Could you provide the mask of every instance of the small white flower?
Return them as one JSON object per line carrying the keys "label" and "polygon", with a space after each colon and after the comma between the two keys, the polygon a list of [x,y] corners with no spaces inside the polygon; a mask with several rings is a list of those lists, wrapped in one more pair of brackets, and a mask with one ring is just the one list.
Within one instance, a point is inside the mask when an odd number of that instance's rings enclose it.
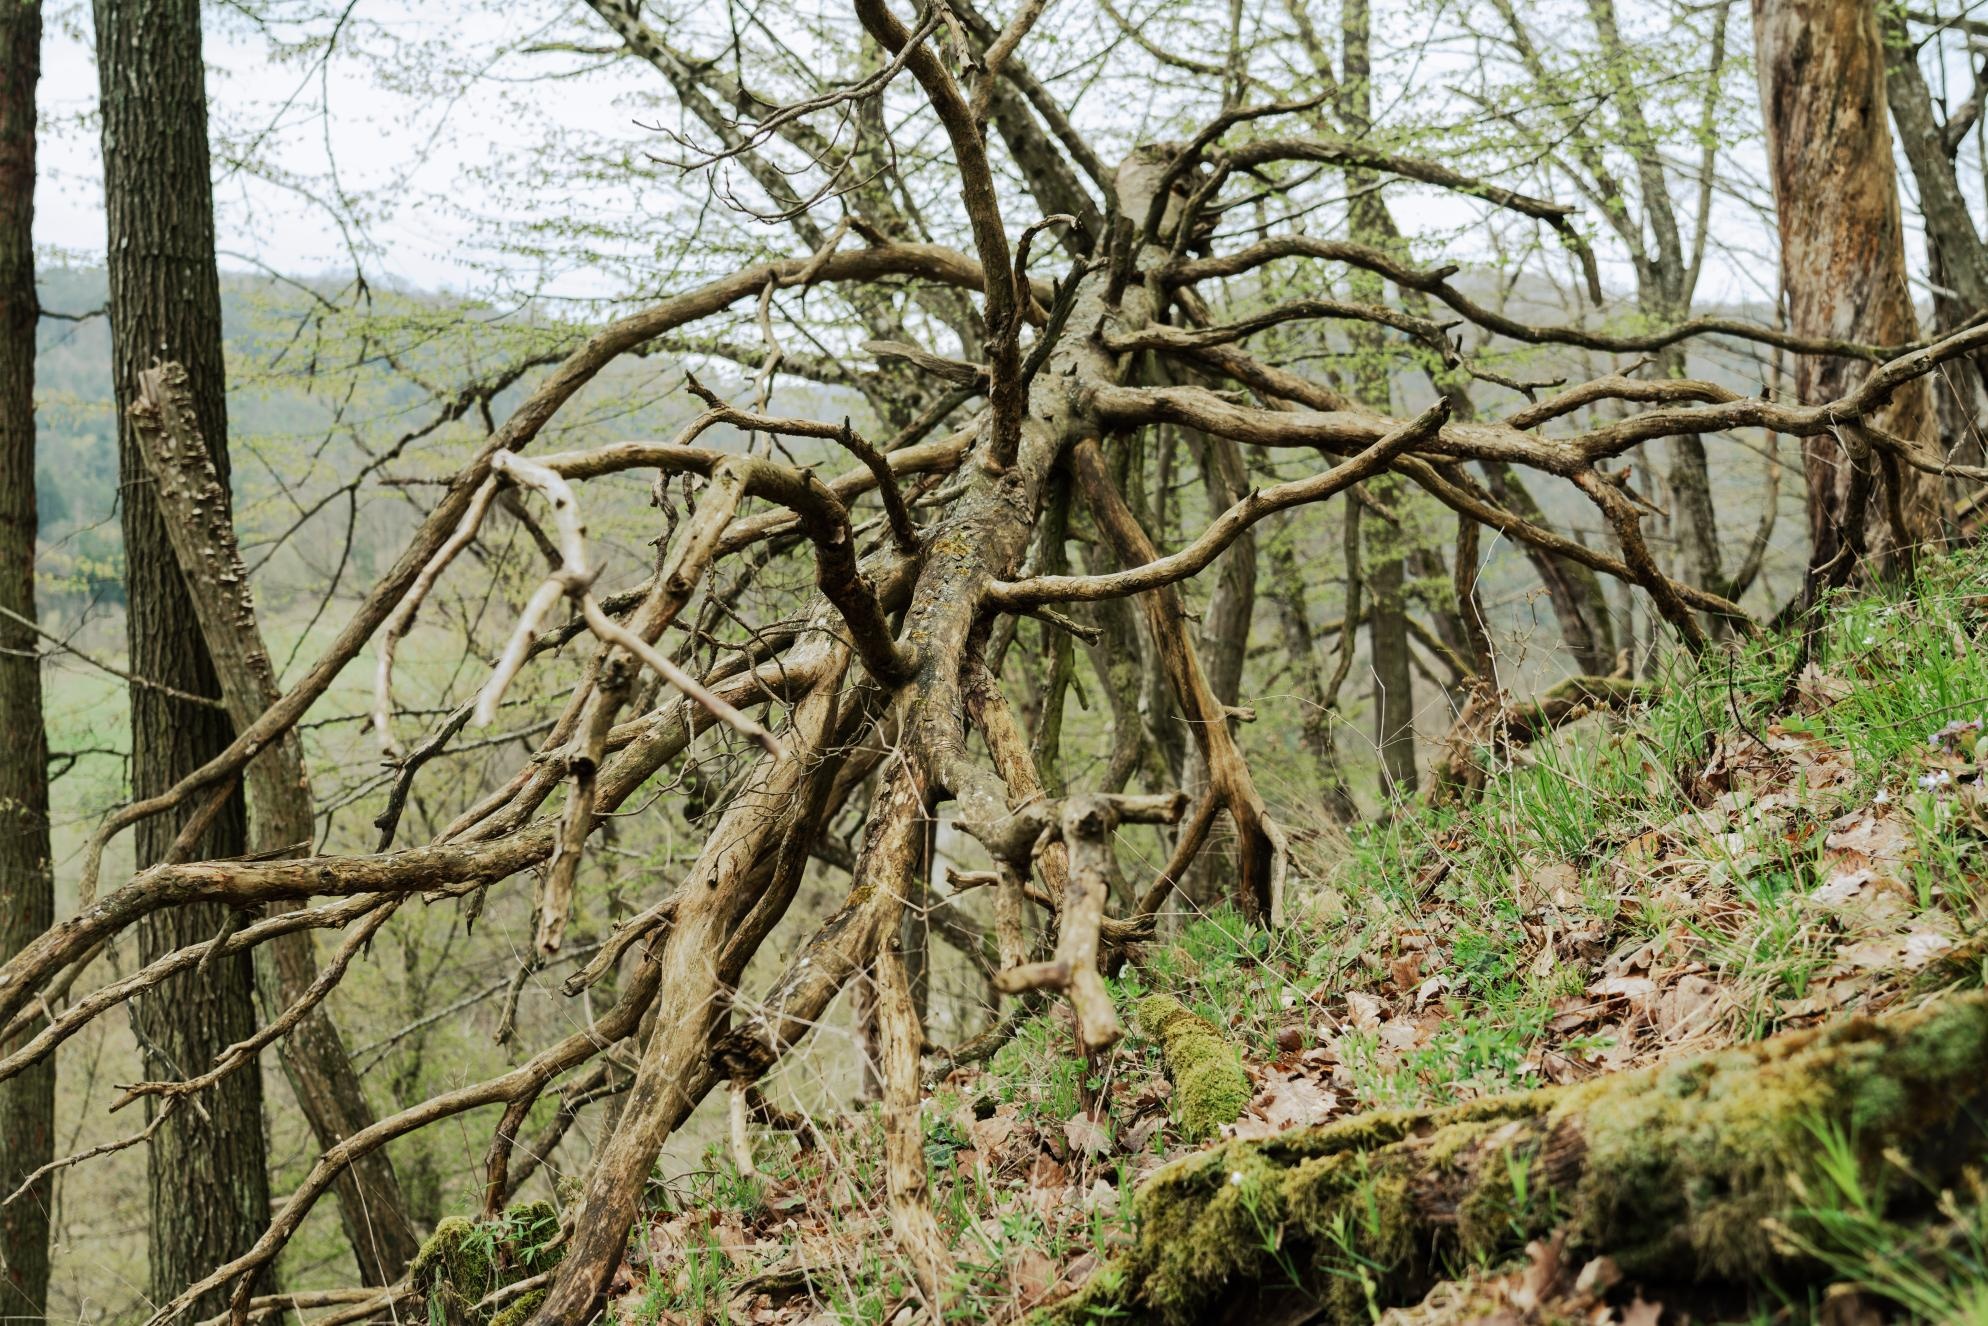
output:
{"label": "small white flower", "polygon": [[1940,770],[1921,776],[1918,780],[1918,786],[1924,790],[1931,790],[1950,785],[1952,781],[1951,774],[1945,770]]}
{"label": "small white flower", "polygon": [[1235,1186],[1240,1186],[1245,1182],[1244,1175],[1239,1171],[1232,1171],[1229,1177],[1229,1182]]}
{"label": "small white flower", "polygon": [[1881,788],[1874,794],[1873,801],[1873,805],[1885,805],[1889,804],[1891,799],[1887,788]]}

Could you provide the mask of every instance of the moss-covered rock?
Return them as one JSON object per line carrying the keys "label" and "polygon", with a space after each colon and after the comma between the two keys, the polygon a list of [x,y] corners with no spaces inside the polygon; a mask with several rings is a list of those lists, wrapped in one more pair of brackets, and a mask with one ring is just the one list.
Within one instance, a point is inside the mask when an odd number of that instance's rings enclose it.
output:
{"label": "moss-covered rock", "polygon": [[518,1315],[518,1305],[543,1298],[542,1292],[527,1293],[492,1316],[477,1307],[493,1291],[557,1265],[565,1249],[558,1239],[557,1209],[549,1202],[539,1201],[517,1205],[496,1220],[475,1221],[459,1216],[442,1219],[409,1265],[410,1282],[426,1295],[430,1321],[452,1326],[513,1326],[529,1318],[530,1308]]}
{"label": "moss-covered rock", "polygon": [[1787,1242],[1770,1237],[1770,1223],[1803,1221],[1802,1172],[1813,1165],[1820,1129],[1847,1139],[1865,1162],[1877,1200],[1903,1211],[1988,1152],[1988,994],[1966,994],[1894,1018],[1857,1020],[1657,1068],[1425,1113],[1379,1113],[1262,1140],[1234,1142],[1180,1159],[1156,1175],[1137,1195],[1138,1240],[1082,1291],[1042,1314],[1055,1323],[1125,1318],[1195,1321],[1241,1286],[1297,1280],[1321,1299],[1337,1322],[1367,1321],[1373,1308],[1413,1302],[1457,1266],[1507,1256],[1552,1228],[1565,1227],[1570,1252],[1611,1255],[1627,1273],[1651,1279],[1744,1282],[1772,1274],[1785,1285],[1818,1269],[1790,1259]]}
{"label": "moss-covered rock", "polygon": [[1218,1029],[1169,995],[1152,994],[1139,1001],[1134,1016],[1140,1033],[1159,1042],[1169,1078],[1174,1086],[1174,1113],[1185,1136],[1193,1141],[1213,1136],[1223,1125],[1236,1121],[1252,1093],[1238,1050],[1223,1038]]}

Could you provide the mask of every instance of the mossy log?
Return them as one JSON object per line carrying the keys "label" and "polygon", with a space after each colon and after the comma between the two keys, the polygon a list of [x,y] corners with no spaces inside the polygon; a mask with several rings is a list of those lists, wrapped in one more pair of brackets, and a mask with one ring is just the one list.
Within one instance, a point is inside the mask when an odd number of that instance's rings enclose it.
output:
{"label": "mossy log", "polygon": [[1181,1159],[1156,1174],[1137,1196],[1138,1239],[1079,1292],[1041,1314],[1045,1324],[1131,1318],[1177,1322],[1217,1320],[1240,1293],[1294,1286],[1317,1298],[1331,1321],[1366,1322],[1372,1309],[1416,1302],[1434,1283],[1474,1264],[1502,1259],[1552,1229],[1564,1229],[1570,1254],[1611,1256],[1627,1274],[1650,1282],[1743,1285],[1771,1275],[1784,1285],[1818,1273],[1770,1236],[1768,1221],[1804,1226],[1802,1187],[1823,1134],[1845,1138],[1864,1160],[1868,1182],[1893,1214],[1907,1217],[1988,1150],[1988,994],[1973,992],[1889,1019],[1860,1019],[1646,1070],[1429,1112],[1382,1112],[1262,1140],[1234,1141]]}
{"label": "mossy log", "polygon": [[1184,1136],[1192,1141],[1213,1136],[1222,1125],[1235,1122],[1253,1093],[1236,1048],[1223,1038],[1218,1029],[1171,996],[1153,993],[1138,1002],[1134,1021],[1142,1034],[1159,1042],[1168,1076],[1174,1087],[1174,1114]]}

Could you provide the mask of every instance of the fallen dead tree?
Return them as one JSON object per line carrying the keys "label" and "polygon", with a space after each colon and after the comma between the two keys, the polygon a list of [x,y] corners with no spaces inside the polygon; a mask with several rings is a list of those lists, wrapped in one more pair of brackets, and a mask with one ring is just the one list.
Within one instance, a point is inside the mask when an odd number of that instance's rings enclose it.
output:
{"label": "fallen dead tree", "polygon": [[[1344,263],[1440,300],[1490,333],[1617,350],[1572,328],[1529,327],[1477,307],[1436,274],[1354,247],[1247,247],[1228,259],[1188,256],[1224,182],[1295,161],[1395,172],[1576,236],[1566,208],[1399,155],[1288,137],[1224,146],[1230,131],[1293,106],[1228,111],[1189,142],[1147,145],[1095,180],[1110,201],[1095,235],[1074,230],[1054,167],[1021,164],[1045,218],[1010,233],[977,105],[943,58],[877,0],[857,0],[856,16],[891,63],[863,98],[901,74],[947,137],[972,256],[845,219],[795,258],[743,268],[610,326],[581,345],[478,447],[328,649],[285,693],[257,692],[229,749],[170,791],[109,815],[85,852],[82,909],[0,965],[0,1078],[40,1061],[93,1020],[213,952],[239,953],[322,928],[342,931],[335,962],[287,996],[294,1023],[270,1022],[255,1049],[299,1025],[396,907],[514,888],[532,897],[533,962],[561,951],[599,830],[654,776],[731,734],[734,775],[708,808],[694,861],[623,917],[563,992],[621,987],[567,1037],[520,1057],[516,1068],[356,1126],[322,1152],[258,1241],[157,1310],[161,1322],[231,1294],[237,1319],[316,1201],[393,1140],[480,1109],[498,1113],[484,1153],[484,1212],[494,1218],[516,1189],[519,1134],[540,1100],[620,1055],[630,1074],[620,1112],[604,1132],[537,1321],[585,1321],[615,1272],[659,1150],[709,1091],[728,1085],[739,1100],[817,1025],[846,985],[885,966],[892,1107],[912,1123],[924,1029],[898,991],[892,946],[933,871],[932,826],[942,804],[993,865],[998,989],[1070,1000],[1087,1051],[1119,1034],[1097,959],[1147,926],[1219,824],[1230,828],[1232,899],[1251,920],[1275,925],[1288,852],[1203,662],[1181,590],[1271,518],[1294,520],[1387,474],[1412,482],[1457,514],[1460,597],[1475,583],[1478,525],[1641,590],[1689,649],[1705,645],[1704,614],[1748,627],[1732,601],[1666,575],[1651,552],[1625,458],[1644,442],[1758,427],[1800,436],[1846,430],[1891,464],[1988,479],[1865,423],[1900,386],[1988,345],[1988,324],[1921,347],[1843,347],[1722,319],[1655,329],[1635,349],[1713,333],[1806,353],[1851,353],[1876,367],[1840,400],[1795,404],[1741,397],[1713,383],[1606,375],[1496,417],[1439,401],[1399,418],[1239,347],[1269,329],[1349,321],[1426,344],[1444,329],[1370,302],[1311,299],[1231,318],[1215,285],[1271,259]],[[775,293],[867,286],[959,323],[964,359],[904,353],[911,330],[869,325],[909,397],[874,400],[895,435],[875,444],[842,422],[772,415],[765,368],[746,409],[695,386],[706,409],[680,437],[526,455],[567,402],[610,363],[757,300],[770,366]],[[137,822],[170,815],[188,844],[238,780],[256,781],[307,711],[367,647],[375,652],[372,724],[394,780],[377,853],[164,863],[97,894],[106,844]],[[1176,786],[1059,788],[1003,695],[1002,654],[1021,616],[1086,640],[1102,630],[1060,612],[1138,598],[1158,724],[1182,728],[1195,748],[1193,812]],[[1294,1141],[1233,1152],[1240,1181],[1188,1166],[1154,1193],[1230,1183],[1188,1214],[1284,1192],[1280,1158],[1396,1174],[1400,1260],[1362,1253],[1413,1278],[1424,1230],[1479,1228],[1463,1193],[1418,1178],[1431,1168],[1460,1182],[1536,1152],[1545,1181],[1597,1154],[1590,1136],[1570,1161],[1555,1142],[1574,1093],[1479,1108],[1436,1126],[1456,1144],[1441,1155],[1378,1122],[1304,1157]],[[505,632],[478,698],[407,751],[395,739],[394,654],[438,584],[464,571],[494,509],[548,519],[551,561]],[[575,639],[570,688],[530,757],[474,794],[431,842],[392,851],[399,810],[423,764],[472,721],[486,722],[523,670]],[[1302,457],[1313,475],[1214,500],[1205,530],[1169,553],[1120,464],[1138,439],[1163,427]],[[696,493],[696,510],[664,530],[654,574],[619,597],[595,592],[602,563],[586,537],[586,485],[632,470]],[[147,916],[198,903],[230,903],[238,927],[97,988],[79,980],[122,933]],[[729,593],[724,577],[784,557],[801,573],[777,623],[740,622],[744,640],[718,641],[691,610]],[[848,897],[809,933],[793,934],[790,912],[825,829],[846,806],[862,807]],[[1581,494],[1611,532],[1608,551],[1557,534],[1486,476],[1523,467]],[[1111,913],[1115,825],[1183,821],[1158,880]],[[763,447],[733,453],[690,445],[718,423],[761,439],[815,438],[849,453],[849,470],[827,480]],[[1128,1292],[1184,1304],[1249,1245],[1231,1222],[1216,1262],[1120,1276]],[[903,1124],[892,1196],[912,1264],[930,1265],[917,1146]],[[1595,697],[1547,697],[1534,717],[1496,697],[1484,740],[1517,741]],[[780,928],[792,962],[764,991],[741,989],[751,960]],[[1030,276],[1029,244],[1053,230],[1074,262],[1061,283]],[[1099,565],[1077,575],[1066,558],[1072,509],[1090,518]],[[147,1091],[195,1105],[213,1064]],[[649,40],[633,7],[601,3],[633,50]],[[1643,407],[1581,429],[1571,417],[1601,402]],[[1289,1192],[1296,1219],[1346,1174]],[[829,101],[768,114],[783,135]],[[873,307],[830,315],[848,324],[889,321]],[[1492,673],[1480,618],[1470,665]],[[878,216],[893,206],[888,187],[859,199]]]}
{"label": "fallen dead tree", "polygon": [[1571,1253],[1611,1256],[1625,1274],[1647,1283],[1796,1283],[1820,1270],[1796,1253],[1820,1140],[1840,1139],[1856,1152],[1880,1207],[1893,1214],[1930,1209],[1942,1187],[1988,1156],[1988,994],[1971,992],[1887,1019],[1861,1018],[1655,1068],[1430,1112],[1375,1113],[1261,1140],[1233,1141],[1176,1161],[1137,1194],[1138,1241],[1075,1295],[1043,1314],[1045,1323],[1126,1319],[1216,1320],[1246,1291],[1290,1289],[1315,1297],[1333,1322],[1367,1322],[1373,1309],[1414,1303],[1436,1282],[1463,1268],[1510,1257],[1532,1240],[1560,1230]]}

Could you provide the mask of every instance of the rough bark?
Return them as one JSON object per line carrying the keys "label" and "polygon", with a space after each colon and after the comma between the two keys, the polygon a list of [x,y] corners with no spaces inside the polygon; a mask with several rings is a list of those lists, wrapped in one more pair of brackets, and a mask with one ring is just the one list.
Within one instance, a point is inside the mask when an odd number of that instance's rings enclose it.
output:
{"label": "rough bark", "polygon": [[[139,375],[164,354],[185,364],[195,415],[225,489],[227,423],[199,6],[195,0],[96,0],[114,384],[118,409],[129,663],[133,673],[198,695],[218,695],[218,685],[125,412],[139,396]],[[254,1244],[270,1210],[260,1074],[241,1071],[202,1096],[202,1110],[177,1109],[155,1134],[149,1152],[149,1281],[152,1298],[161,1302]],[[226,1047],[255,1031],[253,961],[245,953],[176,975],[138,1002],[134,1018],[149,1079],[183,1078],[201,1072]],[[219,709],[182,702],[151,686],[130,688],[133,794],[141,799],[162,793],[230,745],[233,726]],[[227,908],[204,905],[153,913],[139,927],[140,958],[145,963],[210,938],[230,920]],[[246,847],[244,804],[239,792],[231,795],[191,854],[198,858],[237,855]],[[140,866],[165,859],[179,830],[170,817],[154,817],[138,826],[135,847]],[[204,1316],[220,1310],[224,1296],[208,1295],[196,1308]]]}
{"label": "rough bark", "polygon": [[[1884,97],[1885,58],[1876,9],[1858,0],[1751,0],[1757,65],[1777,209],[1783,278],[1791,332],[1896,344],[1915,340],[1919,326],[1908,288],[1898,196]],[[1940,538],[1944,506],[1938,481],[1874,455],[1851,429],[1819,432],[1803,440],[1811,546],[1808,593],[1847,581],[1864,555],[1880,556],[1893,567],[1909,564],[1914,547]],[[1896,436],[1923,443],[1932,435],[1932,401],[1929,385],[1921,381],[1904,386],[1867,422]],[[1797,362],[1796,391],[1806,403],[1837,398],[1863,375],[1862,367],[1847,359],[1805,355]]]}
{"label": "rough bark", "polygon": [[1816,1275],[1818,1266],[1791,1254],[1769,1225],[1803,1226],[1803,1170],[1815,1163],[1817,1129],[1842,1137],[1860,1158],[1873,1200],[1892,1215],[1922,1209],[1988,1151],[1980,1119],[1988,1100],[1988,997],[1975,992],[1884,1021],[1858,1018],[1671,1065],[1428,1112],[1384,1112],[1202,1151],[1169,1165],[1139,1191],[1137,1240],[1078,1293],[1044,1314],[1049,1323],[1121,1318],[1178,1322],[1250,1319],[1233,1311],[1254,1289],[1286,1286],[1293,1274],[1329,1322],[1365,1323],[1374,1309],[1412,1303],[1455,1266],[1502,1259],[1557,1227],[1573,1260],[1605,1253],[1644,1283],[1737,1282],[1771,1276],[1783,1293]]}
{"label": "rough bark", "polygon": [[[0,5],[0,608],[12,615],[0,618],[0,706],[11,734],[0,760],[0,962],[5,960],[54,923],[54,891],[50,849],[48,766],[37,638],[19,618],[35,617],[36,507],[34,377],[37,307],[31,227],[35,172],[35,104],[42,23],[39,0]],[[52,1184],[46,1180],[0,1211],[0,1319],[40,1320],[46,1312]],[[55,1063],[52,1058],[0,1085],[0,1195],[13,1192],[53,1156]],[[0,1039],[0,1058],[19,1046]]]}
{"label": "rough bark", "polygon": [[[224,491],[194,420],[186,373],[171,362],[141,375],[143,395],[134,409],[135,435],[232,722],[240,729],[248,727],[280,694],[258,622]],[[328,1009],[316,1003],[277,1045],[284,1070],[321,1150],[328,1150],[377,1121]],[[384,1149],[362,1158],[340,1176],[336,1189],[342,1223],[365,1286],[392,1285],[419,1247],[391,1162]],[[314,835],[313,805],[300,736],[294,728],[251,762],[246,772],[253,819],[251,846],[259,855],[307,855]],[[309,931],[296,931],[271,943],[257,969],[258,985],[271,1020],[306,998],[319,972],[314,941]]]}
{"label": "rough bark", "polygon": [[1887,104],[1916,186],[1919,207],[1929,243],[1938,246],[1943,283],[1952,289],[1969,316],[1988,311],[1988,246],[1983,245],[1957,178],[1954,156],[1934,109],[1934,99],[1902,20],[1884,24],[1884,87]]}
{"label": "rough bark", "polygon": [[[1413,794],[1417,775],[1414,693],[1405,598],[1405,567],[1397,549],[1382,552],[1367,580],[1371,603],[1368,619],[1376,745],[1381,761],[1381,792],[1384,799]],[[1392,530],[1381,537],[1393,538]]]}

